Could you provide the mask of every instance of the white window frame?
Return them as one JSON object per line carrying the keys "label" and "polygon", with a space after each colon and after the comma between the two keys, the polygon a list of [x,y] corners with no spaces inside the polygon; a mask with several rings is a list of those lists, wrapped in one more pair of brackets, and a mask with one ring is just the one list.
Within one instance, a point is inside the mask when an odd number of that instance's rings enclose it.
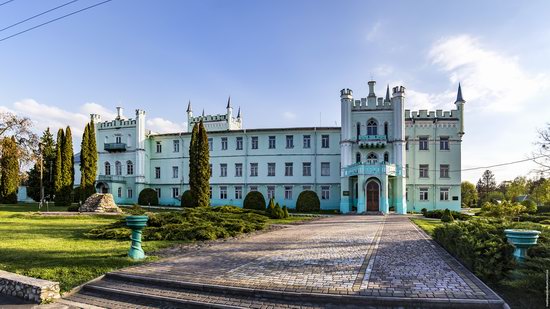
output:
{"label": "white window frame", "polygon": [[258,136],[252,136],[251,139],[251,149],[258,149]]}
{"label": "white window frame", "polygon": [[292,200],[293,191],[293,187],[291,186],[284,186],[284,199],[287,200]]}
{"label": "white window frame", "polygon": [[293,163],[291,162],[285,162],[285,176],[293,176]]}
{"label": "white window frame", "polygon": [[243,150],[243,137],[236,137],[236,150]]}
{"label": "white window frame", "polygon": [[228,141],[227,137],[222,137],[221,140],[221,150],[227,150],[228,146]]}
{"label": "white window frame", "polygon": [[161,177],[161,168],[159,167],[155,167],[155,179],[160,179]]}
{"label": "white window frame", "polygon": [[235,186],[235,199],[239,200],[242,199],[243,199],[242,192],[243,194],[242,189],[243,191],[242,186]]}
{"label": "white window frame", "polygon": [[330,146],[330,136],[327,134],[321,136],[321,148],[329,148]]}
{"label": "white window frame", "polygon": [[220,177],[227,177],[227,164],[225,163],[221,163],[220,166]]}
{"label": "white window frame", "polygon": [[243,175],[243,164],[241,163],[235,163],[235,177],[242,177]]}
{"label": "white window frame", "polygon": [[225,200],[223,199],[227,199],[227,186],[220,186],[220,199]]}
{"label": "white window frame", "polygon": [[330,176],[330,162],[321,162],[321,176]]}
{"label": "white window frame", "polygon": [[324,200],[329,200],[330,198],[330,186],[321,186],[321,199]]}
{"label": "white window frame", "polygon": [[308,149],[311,148],[311,135],[303,135],[303,147],[304,149]]}
{"label": "white window frame", "polygon": [[311,176],[311,162],[303,162],[302,168],[303,176],[306,177]]}
{"label": "white window frame", "polygon": [[172,178],[179,178],[179,167],[177,166],[172,166],[172,170],[173,174]]}
{"label": "white window frame", "polygon": [[258,163],[250,163],[250,176],[253,177],[257,177],[258,175]]}
{"label": "white window frame", "polygon": [[178,140],[173,140],[173,152],[178,153],[180,150],[180,141]]}
{"label": "white window frame", "polygon": [[419,200],[422,201],[429,201],[429,188],[427,187],[420,187],[419,190]]}
{"label": "white window frame", "polygon": [[449,195],[450,191],[448,187],[443,187],[441,188],[440,189],[440,201],[449,201]]}
{"label": "white window frame", "polygon": [[268,199],[274,198],[275,197],[275,193],[276,187],[274,186],[267,186],[267,195]]}
{"label": "white window frame", "polygon": [[270,162],[271,163],[267,163],[267,167],[268,171],[267,175],[268,177],[272,177],[276,176],[276,163]]}
{"label": "white window frame", "polygon": [[419,178],[429,178],[429,164],[419,164]]}

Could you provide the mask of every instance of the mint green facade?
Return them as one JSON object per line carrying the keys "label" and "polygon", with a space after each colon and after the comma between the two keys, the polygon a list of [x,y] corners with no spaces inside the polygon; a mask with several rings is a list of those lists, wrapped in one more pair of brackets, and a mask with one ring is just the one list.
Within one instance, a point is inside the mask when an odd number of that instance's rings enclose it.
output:
{"label": "mint green facade", "polygon": [[[360,213],[371,211],[386,213],[393,209],[398,213],[425,208],[430,209],[460,209],[460,145],[463,133],[463,113],[464,101],[457,99],[457,110],[430,112],[426,111],[412,112],[405,110],[405,87],[394,87],[391,96],[387,88],[386,98],[378,98],[374,93],[375,82],[369,82],[369,96],[355,101],[352,91],[346,88],[341,91],[341,127],[321,127],[254,129],[243,129],[240,109],[234,117],[230,99],[227,103],[225,114],[193,116],[191,104],[187,108],[188,132],[196,122],[203,120],[211,145],[211,205],[240,205],[249,191],[259,191],[267,198],[273,196],[279,204],[294,208],[299,194],[305,190],[313,190],[319,195],[322,209],[338,209],[344,213],[354,211]],[[98,115],[91,115],[96,125],[96,137],[99,156],[96,191],[112,193],[118,204],[136,204],[140,190],[153,187],[158,193],[162,205],[180,205],[180,195],[188,188],[188,168],[190,133],[184,132],[156,134],[145,129],[145,112],[137,109],[134,118],[126,119],[118,107],[118,116],[114,120],[102,121]],[[441,143],[449,146],[440,149]]]}

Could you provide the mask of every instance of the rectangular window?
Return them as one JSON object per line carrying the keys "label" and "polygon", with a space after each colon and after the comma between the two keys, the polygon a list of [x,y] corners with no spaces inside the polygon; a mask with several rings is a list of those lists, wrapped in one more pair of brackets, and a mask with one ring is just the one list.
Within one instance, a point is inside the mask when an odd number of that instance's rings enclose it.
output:
{"label": "rectangular window", "polygon": [[268,199],[271,199],[275,197],[275,186],[267,186],[267,195]]}
{"label": "rectangular window", "polygon": [[428,150],[428,137],[419,137],[419,150]]}
{"label": "rectangular window", "polygon": [[258,186],[251,186],[249,187],[251,192],[254,191],[258,191]]}
{"label": "rectangular window", "polygon": [[429,165],[425,164],[420,164],[419,167],[419,177],[422,178],[428,178],[429,176],[428,172],[429,168]]}
{"label": "rectangular window", "polygon": [[243,148],[243,137],[236,137],[236,150],[242,150]]}
{"label": "rectangular window", "polygon": [[117,195],[120,199],[122,196],[122,189],[120,186],[117,190]]}
{"label": "rectangular window", "polygon": [[253,136],[252,138],[251,136],[251,148],[254,149],[258,149],[258,138],[257,136]]}
{"label": "rectangular window", "polygon": [[173,178],[179,178],[179,167],[177,166],[173,166],[172,168],[173,174]]}
{"label": "rectangular window", "polygon": [[129,175],[133,175],[134,171],[134,166],[132,162],[130,161],[128,161],[127,164],[127,174]]}
{"label": "rectangular window", "polygon": [[289,149],[294,147],[293,140],[293,136],[291,135],[287,135],[286,138],[286,148]]}
{"label": "rectangular window", "polygon": [[440,188],[440,200],[443,201],[448,201],[449,199],[449,188]]}
{"label": "rectangular window", "polygon": [[235,189],[235,199],[239,200],[242,199],[242,186],[236,186]]}
{"label": "rectangular window", "polygon": [[208,138],[209,150],[209,151],[213,151],[213,140],[212,138]]}
{"label": "rectangular window", "polygon": [[307,148],[306,149],[311,147],[311,136],[309,135],[304,135],[303,138],[303,148]]}
{"label": "rectangular window", "polygon": [[276,137],[274,136],[269,136],[269,149],[275,149],[276,147]]}
{"label": "rectangular window", "polygon": [[420,201],[428,201],[428,188],[422,187],[420,189],[419,187],[419,192],[420,196],[419,197]]}
{"label": "rectangular window", "polygon": [[409,138],[407,135],[405,138],[405,146],[407,152],[409,149]]}
{"label": "rectangular window", "polygon": [[409,176],[409,166],[410,165],[406,164],[406,178],[410,177]]}
{"label": "rectangular window", "polygon": [[155,191],[157,192],[157,196],[160,200],[161,196],[161,188],[155,188]]}
{"label": "rectangular window", "polygon": [[172,190],[172,197],[175,198],[179,198],[179,187],[173,187]]}
{"label": "rectangular window", "polygon": [[285,186],[285,191],[284,196],[285,200],[292,200],[292,186]]}
{"label": "rectangular window", "polygon": [[221,150],[227,150],[228,144],[228,142],[227,137],[222,137],[221,140]]}
{"label": "rectangular window", "polygon": [[311,190],[311,186],[307,185],[305,186],[303,186],[302,189],[304,191],[310,191]]}
{"label": "rectangular window", "polygon": [[407,186],[406,190],[406,194],[405,198],[406,196],[406,201],[410,200],[409,199],[409,190]]}
{"label": "rectangular window", "polygon": [[132,189],[128,189],[127,192],[127,197],[129,198],[133,198],[133,191]]}
{"label": "rectangular window", "polygon": [[180,141],[178,140],[173,140],[173,152],[179,152],[180,150]]}
{"label": "rectangular window", "polygon": [[107,163],[106,161],[105,166],[105,175],[110,175],[111,173],[111,166],[108,161]]}
{"label": "rectangular window", "polygon": [[321,162],[321,176],[330,176],[330,162]]}
{"label": "rectangular window", "polygon": [[440,150],[449,150],[449,137],[440,137]]}
{"label": "rectangular window", "polygon": [[441,164],[440,167],[440,178],[449,178],[449,165],[447,164]]}
{"label": "rectangular window", "polygon": [[330,186],[321,186],[321,198],[322,200],[326,200],[330,199]]}
{"label": "rectangular window", "polygon": [[322,148],[329,148],[329,135],[322,135]]}
{"label": "rectangular window", "polygon": [[292,162],[289,162],[285,163],[285,176],[293,176],[293,164]]}
{"label": "rectangular window", "polygon": [[275,176],[275,163],[268,163],[268,176]]}
{"label": "rectangular window", "polygon": [[160,167],[155,167],[155,177],[156,179],[160,179],[161,177],[161,172]]}
{"label": "rectangular window", "polygon": [[311,162],[303,162],[303,176],[311,176]]}
{"label": "rectangular window", "polygon": [[120,136],[115,136],[115,142],[118,143],[122,143],[122,137]]}
{"label": "rectangular window", "polygon": [[223,163],[224,164],[220,164],[220,177],[226,177],[227,175],[227,164]]}
{"label": "rectangular window", "polygon": [[162,145],[160,141],[157,141],[156,144],[156,151],[157,153],[161,153],[162,151]]}
{"label": "rectangular window", "polygon": [[227,199],[227,186],[220,186],[220,199]]}
{"label": "rectangular window", "polygon": [[251,177],[255,177],[258,176],[258,163],[250,163],[250,175]]}
{"label": "rectangular window", "polygon": [[235,163],[235,177],[242,177],[243,164],[241,163]]}

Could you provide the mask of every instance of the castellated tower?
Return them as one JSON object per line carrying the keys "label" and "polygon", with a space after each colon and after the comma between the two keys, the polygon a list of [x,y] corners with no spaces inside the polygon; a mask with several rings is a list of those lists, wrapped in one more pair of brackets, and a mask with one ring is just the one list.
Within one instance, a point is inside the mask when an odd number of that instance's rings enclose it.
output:
{"label": "castellated tower", "polygon": [[394,200],[396,208],[396,212],[400,214],[407,214],[406,203],[405,189],[406,187],[406,178],[405,180],[406,170],[405,168],[406,164],[405,139],[405,118],[404,120],[405,112],[405,87],[401,86],[393,87],[391,103],[392,101],[393,117],[393,145],[394,161],[396,165],[396,178],[394,182],[396,187],[394,191]]}
{"label": "castellated tower", "polygon": [[349,186],[349,182],[345,180],[344,170],[343,168],[352,164],[352,146],[355,141],[352,140],[351,127],[351,116],[353,101],[353,92],[349,89],[343,89],[340,91],[341,105],[341,139],[340,143],[341,161],[341,176],[343,180],[341,183],[341,188],[342,192],[347,192],[347,195],[342,193],[340,204],[340,209],[350,209],[350,198],[349,194],[350,190]]}

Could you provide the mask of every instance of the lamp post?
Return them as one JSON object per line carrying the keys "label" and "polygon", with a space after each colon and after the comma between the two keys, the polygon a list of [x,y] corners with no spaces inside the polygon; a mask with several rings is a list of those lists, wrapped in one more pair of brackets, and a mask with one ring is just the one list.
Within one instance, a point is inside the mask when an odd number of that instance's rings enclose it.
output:
{"label": "lamp post", "polygon": [[39,209],[41,209],[43,205],[44,200],[44,196],[43,177],[43,147],[42,143],[39,143],[39,150],[40,170],[40,196]]}

